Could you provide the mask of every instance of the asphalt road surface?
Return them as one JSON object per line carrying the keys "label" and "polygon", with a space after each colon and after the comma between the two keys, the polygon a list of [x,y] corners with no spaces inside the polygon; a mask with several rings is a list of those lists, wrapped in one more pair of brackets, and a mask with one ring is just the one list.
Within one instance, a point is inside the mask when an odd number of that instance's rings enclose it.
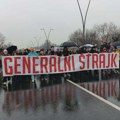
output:
{"label": "asphalt road surface", "polygon": [[112,107],[91,95],[90,94],[83,91],[70,83],[66,82],[65,84],[50,86],[39,89],[36,89],[32,88],[28,90],[7,91],[4,91],[1,87],[0,92],[0,120],[120,120],[120,111]]}

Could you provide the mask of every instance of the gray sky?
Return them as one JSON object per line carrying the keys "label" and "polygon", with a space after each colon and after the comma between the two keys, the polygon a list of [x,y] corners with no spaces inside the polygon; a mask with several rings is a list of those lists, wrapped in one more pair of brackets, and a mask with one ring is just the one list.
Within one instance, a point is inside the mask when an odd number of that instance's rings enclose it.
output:
{"label": "gray sky", "polygon": [[[38,40],[40,36],[40,44],[44,44],[45,37],[43,31],[41,31],[41,28],[45,28],[47,35],[48,33],[50,28],[51,28],[55,29],[51,32],[50,39],[53,43],[59,44],[67,40],[70,34],[79,28],[83,29],[82,28],[80,15],[77,3],[77,0],[0,0],[0,32],[6,36],[6,42],[10,42],[16,45],[20,48],[30,47],[32,44],[31,40],[32,41],[34,42],[34,45],[38,45],[37,44],[34,38],[36,36]],[[92,0],[88,15],[87,22],[87,28],[92,28],[94,24],[100,24],[106,22],[114,22],[115,24],[120,26],[120,0]],[[85,12],[87,3],[88,3],[88,0],[79,0],[82,6],[83,12]]]}

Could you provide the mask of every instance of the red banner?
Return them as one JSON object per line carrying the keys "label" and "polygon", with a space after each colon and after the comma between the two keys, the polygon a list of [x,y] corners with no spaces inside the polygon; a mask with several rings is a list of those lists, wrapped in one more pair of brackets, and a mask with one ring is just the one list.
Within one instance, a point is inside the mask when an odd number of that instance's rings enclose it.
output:
{"label": "red banner", "polygon": [[85,54],[76,54],[68,56],[39,56],[35,57],[23,56],[3,56],[2,58],[2,62],[3,76],[19,75],[23,75],[40,74],[51,74],[60,73],[71,72],[89,70],[104,69],[108,69],[119,68],[119,54],[113,53],[108,53],[94,54],[89,53]]}

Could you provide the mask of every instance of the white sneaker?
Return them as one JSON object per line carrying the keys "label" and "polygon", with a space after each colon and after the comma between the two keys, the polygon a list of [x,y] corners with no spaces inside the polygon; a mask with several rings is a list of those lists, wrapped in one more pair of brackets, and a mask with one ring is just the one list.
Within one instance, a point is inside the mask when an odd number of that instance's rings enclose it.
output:
{"label": "white sneaker", "polygon": [[8,87],[7,86],[7,82],[4,82],[3,85],[4,88]]}
{"label": "white sneaker", "polygon": [[34,78],[33,80],[32,78],[32,82],[35,82]]}

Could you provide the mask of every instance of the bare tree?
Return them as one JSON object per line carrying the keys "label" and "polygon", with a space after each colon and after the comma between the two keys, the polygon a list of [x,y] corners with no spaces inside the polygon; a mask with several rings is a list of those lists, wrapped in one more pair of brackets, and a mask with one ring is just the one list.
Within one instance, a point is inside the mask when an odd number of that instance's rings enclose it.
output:
{"label": "bare tree", "polygon": [[111,42],[118,41],[120,36],[120,29],[113,23],[108,23],[110,24],[107,23],[103,23],[105,24],[95,25],[93,28],[96,32],[98,36],[100,41],[107,42]]}
{"label": "bare tree", "polygon": [[40,46],[40,48],[44,48],[44,49],[48,50],[52,47],[50,46],[59,46],[53,43],[48,40],[46,40],[43,45]]}
{"label": "bare tree", "polygon": [[77,30],[69,36],[69,40],[73,42],[79,46],[84,42],[83,37],[83,33],[80,29],[78,30]]}
{"label": "bare tree", "polygon": [[7,42],[9,43],[3,45],[3,48],[7,48],[13,45],[11,42]]}
{"label": "bare tree", "polygon": [[1,32],[0,35],[0,47],[1,49],[4,45],[5,41],[5,37]]}
{"label": "bare tree", "polygon": [[82,34],[83,34],[81,30],[80,29],[76,31],[69,36],[69,40],[74,42],[79,46],[83,45],[84,44],[99,44],[99,40],[96,32],[92,30],[86,30],[86,39],[84,40],[82,36]]}
{"label": "bare tree", "polygon": [[83,34],[82,30],[78,29],[80,30],[77,30],[69,36],[69,40],[74,42],[79,46],[87,43],[88,45],[88,43],[93,44],[98,44],[98,46],[99,46],[101,42],[105,42],[108,43],[113,42],[111,43],[116,42],[120,42],[120,28],[113,23],[103,23],[105,24],[95,25],[94,26],[92,29],[88,30],[86,30],[86,39],[83,39]]}

